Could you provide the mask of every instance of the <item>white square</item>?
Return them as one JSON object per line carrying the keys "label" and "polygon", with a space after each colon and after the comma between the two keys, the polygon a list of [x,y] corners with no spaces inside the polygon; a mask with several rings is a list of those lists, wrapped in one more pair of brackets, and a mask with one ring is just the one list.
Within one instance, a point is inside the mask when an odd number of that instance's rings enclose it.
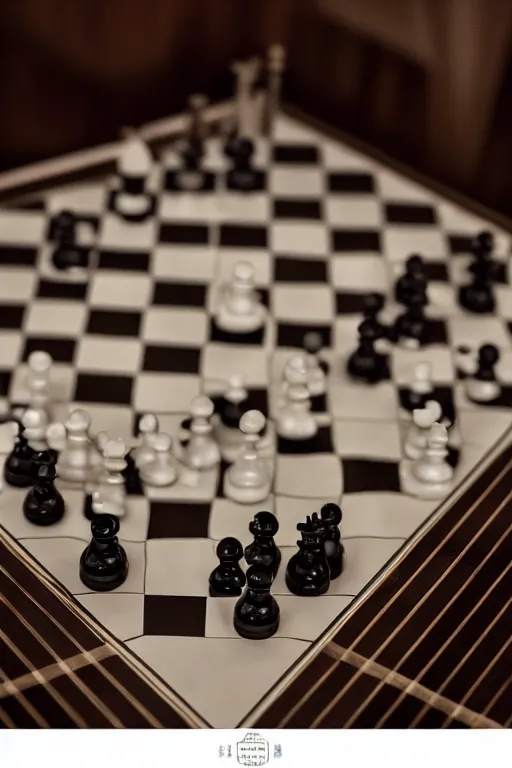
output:
{"label": "white square", "polygon": [[216,262],[216,251],[210,247],[185,246],[160,246],[155,249],[152,260],[152,273],[157,278],[172,278],[186,282],[194,282],[205,283],[213,279]]}
{"label": "white square", "polygon": [[381,419],[385,420],[395,418],[398,411],[398,399],[395,385],[389,382],[383,382],[371,387],[363,387],[355,383],[340,382],[336,376],[328,388],[329,410],[336,419],[376,420]]}
{"label": "white square", "polygon": [[97,270],[93,273],[89,296],[90,306],[103,307],[129,308],[134,309],[147,307],[151,300],[152,283],[148,275],[140,273],[127,273],[116,271]]}
{"label": "white square", "polygon": [[446,232],[451,235],[459,235],[473,237],[477,235],[480,230],[487,230],[492,232],[494,236],[494,254],[498,256],[508,256],[510,252],[511,240],[510,234],[501,230],[492,224],[450,202],[442,201],[438,207],[439,214],[439,218]]}
{"label": "white square", "polygon": [[437,261],[447,256],[447,244],[441,230],[433,226],[429,227],[420,225],[414,227],[405,225],[401,227],[387,225],[382,233],[384,252],[392,262],[403,261],[413,253],[420,253],[426,261],[431,260]]}
{"label": "white square", "polygon": [[[52,402],[68,402],[72,399],[75,390],[76,372],[72,365],[58,363],[54,363],[51,370],[50,387]],[[9,396],[11,402],[28,403],[30,400],[30,393],[27,387],[28,377],[28,367],[25,363],[21,363],[14,369],[10,387]]]}
{"label": "white square", "polygon": [[323,174],[320,169],[316,168],[290,167],[277,167],[273,166],[270,170],[268,183],[271,194],[275,197],[304,198],[313,198],[322,196],[324,189],[325,182]]}
{"label": "white square", "polygon": [[375,164],[371,159],[342,144],[328,140],[324,140],[323,145],[323,153],[324,165],[328,171],[362,171],[370,172],[374,170]]}
{"label": "white square", "polygon": [[336,501],[340,498],[342,491],[342,478],[341,461],[337,456],[330,454],[311,454],[307,455],[288,456],[278,455],[276,459],[275,480],[274,485],[276,494],[313,498],[325,497]]}
{"label": "white square", "polygon": [[382,257],[366,255],[357,255],[353,256],[348,255],[333,255],[330,260],[331,270],[331,279],[334,286],[341,291],[349,291],[357,289],[365,293],[373,291],[388,293],[390,281],[386,262]]}
{"label": "white square", "polygon": [[497,308],[497,313],[500,317],[504,317],[508,320],[512,320],[512,286],[495,285],[495,292]]}
{"label": "white square", "polygon": [[202,362],[202,376],[209,381],[216,380],[224,383],[231,375],[243,373],[246,387],[266,387],[268,382],[268,358],[265,350],[251,345],[229,345],[210,343],[203,349]]}
{"label": "white square", "polygon": [[243,195],[227,191],[218,195],[217,202],[219,219],[224,222],[229,222],[234,221],[238,223],[264,223],[269,220],[270,214],[269,200],[268,195],[258,193]]}
{"label": "white square", "polygon": [[399,460],[401,456],[401,443],[398,422],[385,421],[355,420],[335,420],[333,427],[334,442],[337,453],[344,457],[351,458],[379,459],[388,460]]}
{"label": "white square", "polygon": [[212,470],[198,471],[192,470],[182,464],[176,463],[178,474],[178,479],[171,487],[156,487],[146,486],[145,491],[149,500],[166,501],[183,501],[210,502],[214,498],[218,484],[218,480],[219,472],[218,467]]}
{"label": "white square", "polygon": [[146,221],[141,223],[132,223],[126,222],[114,213],[107,213],[104,218],[102,227],[99,238],[99,247],[107,249],[118,250],[136,251],[140,250],[145,251],[152,250],[155,245],[157,236],[157,219],[153,217]]}
{"label": "white square", "polygon": [[313,222],[309,223],[273,222],[271,229],[271,250],[278,253],[289,254],[320,255],[324,256],[328,254],[329,247],[327,230],[324,224]]}
{"label": "white square", "polygon": [[210,222],[219,220],[220,208],[219,201],[215,193],[207,193],[189,194],[185,193],[175,194],[163,192],[160,199],[159,218],[164,222],[168,221],[175,222],[183,221],[198,222],[206,221]]}
{"label": "white square", "polygon": [[242,505],[228,499],[216,498],[212,505],[209,523],[208,536],[217,542],[228,536],[232,536],[238,539],[244,547],[251,543],[252,539],[248,526],[253,519],[256,513],[264,509],[270,512],[274,512],[274,501],[272,496],[263,502],[256,504]]}
{"label": "white square", "polygon": [[215,553],[215,543],[209,539],[151,539],[146,542],[146,567],[145,594],[160,595],[207,596],[209,592],[208,578],[212,570],[218,563]]}
{"label": "white square", "polygon": [[15,302],[26,302],[30,300],[34,294],[36,282],[36,273],[32,270],[20,267],[0,267],[0,301]]}
{"label": "white square", "polygon": [[98,373],[105,372],[123,374],[127,373],[132,374],[137,372],[140,368],[142,356],[142,344],[138,339],[116,338],[105,336],[89,336],[85,335],[79,339],[76,361],[77,368],[82,372],[88,371]]}
{"label": "white square", "polygon": [[135,383],[133,399],[135,410],[142,412],[182,412],[188,410],[192,399],[200,394],[200,384],[198,376],[183,374],[170,374],[141,372]]}
{"label": "white square", "polygon": [[378,184],[381,198],[388,202],[422,203],[425,204],[435,205],[437,201],[436,196],[427,189],[392,171],[385,169],[381,169],[377,171]]}
{"label": "white square", "polygon": [[44,212],[34,211],[22,211],[11,210],[7,211],[0,211],[0,244],[30,245],[39,247],[40,243],[44,236],[48,223]]}
{"label": "white square", "polygon": [[394,380],[401,386],[408,386],[414,378],[414,370],[416,365],[423,362],[429,362],[432,367],[432,377],[434,382],[441,384],[454,382],[455,375],[450,348],[443,346],[437,346],[433,345],[416,350],[405,349],[397,346],[391,350],[391,364]]}
{"label": "white square", "polygon": [[503,320],[495,317],[477,317],[461,316],[459,317],[453,317],[448,319],[451,340],[453,346],[467,345],[474,349],[482,344],[491,343],[505,349],[512,347],[512,340]]}
{"label": "white square", "polygon": [[224,249],[220,248],[218,254],[217,259],[216,280],[224,283],[228,281],[232,278],[236,264],[242,261],[250,263],[254,270],[255,284],[259,286],[268,286],[271,282],[273,277],[272,270],[272,259],[270,254],[267,250],[249,249],[245,250],[229,249]]}
{"label": "white square", "polygon": [[37,334],[38,336],[51,335],[62,337],[76,337],[83,333],[86,317],[86,306],[80,303],[71,301],[39,299],[30,304],[25,321],[25,330],[29,333]]}
{"label": "white square", "polygon": [[382,227],[383,221],[383,215],[382,206],[379,200],[371,196],[357,195],[341,195],[329,197],[325,202],[326,219],[332,226],[340,228],[364,228],[369,227],[373,228]]}
{"label": "white square", "polygon": [[163,342],[169,344],[200,346],[204,344],[207,338],[208,326],[208,318],[204,310],[197,309],[153,307],[148,309],[143,320],[142,336],[146,342]]}
{"label": "white square", "polygon": [[281,143],[316,144],[322,138],[315,131],[287,116],[279,114],[276,119],[274,129],[274,142]]}
{"label": "white square", "polygon": [[334,298],[332,290],[329,286],[321,285],[316,286],[309,284],[305,286],[279,283],[274,285],[272,293],[273,307],[273,313],[278,320],[304,322],[311,321],[331,323],[334,318]]}
{"label": "white square", "polygon": [[427,501],[410,497],[400,493],[384,492],[380,493],[366,492],[345,495],[343,502],[342,539],[357,537],[406,538],[413,534],[437,506],[439,502]]}
{"label": "white square", "polygon": [[[357,329],[361,322],[361,315],[348,315],[342,317],[338,316],[335,320],[333,346],[337,353],[345,356],[352,353],[356,349],[358,340],[358,334]],[[340,361],[338,357],[337,368],[344,369],[344,361]]]}
{"label": "white square", "polygon": [[107,193],[106,186],[103,182],[81,182],[80,184],[68,186],[49,191],[46,195],[47,207],[52,214],[58,213],[63,210],[72,210],[78,214],[89,215],[99,215],[105,210]]}
{"label": "white square", "polygon": [[128,406],[123,406],[111,404],[85,403],[76,402],[72,404],[65,402],[54,408],[54,421],[64,421],[71,411],[75,408],[82,408],[88,412],[92,420],[90,434],[94,436],[101,431],[105,431],[114,437],[123,439],[128,444],[133,443],[133,410]]}
{"label": "white square", "polygon": [[18,364],[22,351],[22,344],[23,338],[19,331],[13,331],[0,329],[0,369],[12,368]]}
{"label": "white square", "polygon": [[123,642],[143,635],[144,629],[144,596],[140,594],[125,594],[114,592],[101,593],[96,592],[76,597],[78,601],[90,613],[109,631],[117,638]]}
{"label": "white square", "polygon": [[429,304],[426,308],[426,316],[432,318],[439,318],[443,319],[448,316],[461,314],[463,311],[459,305],[456,291],[453,286],[449,283],[430,281],[427,290],[429,300]]}

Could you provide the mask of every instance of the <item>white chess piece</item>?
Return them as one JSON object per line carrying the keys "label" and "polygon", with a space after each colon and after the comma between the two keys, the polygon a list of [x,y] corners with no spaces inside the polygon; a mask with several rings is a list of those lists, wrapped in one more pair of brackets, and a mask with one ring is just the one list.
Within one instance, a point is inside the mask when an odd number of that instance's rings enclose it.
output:
{"label": "white chess piece", "polygon": [[284,379],[286,386],[284,391],[282,404],[277,415],[277,431],[279,436],[291,440],[306,440],[315,436],[318,431],[318,425],[310,411],[311,403],[307,383],[307,369],[304,355],[295,355],[288,362],[284,370]]}
{"label": "white chess piece", "polygon": [[426,447],[431,426],[442,418],[442,409],[438,401],[428,400],[423,409],[414,409],[412,415],[412,422],[409,428],[405,441],[404,452],[407,457],[411,459],[415,459],[419,458]]}
{"label": "white chess piece", "polygon": [[413,374],[413,378],[409,389],[414,393],[422,397],[428,396],[433,393],[432,376],[432,363],[425,361],[415,365]]}
{"label": "white chess piece", "polygon": [[266,317],[266,309],[261,302],[255,289],[254,270],[253,265],[247,262],[238,262],[235,266],[232,279],[223,289],[216,315],[216,323],[222,330],[233,333],[248,333],[256,331],[264,325]]}
{"label": "white chess piece", "polygon": [[29,392],[29,404],[31,408],[43,411],[48,419],[50,418],[49,408],[50,406],[50,385],[51,371],[53,363],[52,357],[46,351],[34,351],[29,355],[27,363],[28,367],[27,385]]}
{"label": "white chess piece", "polygon": [[122,473],[126,466],[125,456],[126,452],[126,445],[122,439],[107,440],[103,450],[103,466],[104,472],[101,478],[98,489],[92,492],[92,509],[95,514],[110,514],[122,519],[126,512],[126,495],[124,479]]}
{"label": "white chess piece", "polygon": [[257,57],[246,61],[238,61],[233,63],[231,68],[236,77],[235,96],[236,107],[238,119],[238,135],[244,138],[250,138],[254,137],[256,131],[252,91],[261,68],[261,62]]}
{"label": "white chess piece", "polygon": [[244,504],[251,504],[261,502],[267,498],[270,492],[271,482],[271,475],[268,465],[260,455],[258,448],[259,434],[265,427],[266,419],[260,411],[250,410],[243,415],[240,421],[240,429],[244,435],[244,443],[235,461],[226,472],[224,478],[224,491],[226,496],[233,501]]}
{"label": "white chess piece", "polygon": [[132,456],[138,469],[140,469],[144,464],[153,459],[155,454],[152,442],[153,436],[158,433],[159,425],[157,417],[154,414],[149,413],[142,415],[139,421],[140,444],[132,451]]}
{"label": "white chess piece", "polygon": [[304,344],[306,351],[306,355],[305,359],[307,372],[307,385],[309,392],[312,397],[316,397],[325,394],[326,390],[326,376],[324,371],[320,365],[317,354],[311,351],[319,346],[316,332],[312,332],[305,335]]}
{"label": "white chess piece", "polygon": [[448,434],[446,426],[441,423],[434,423],[430,428],[426,447],[419,458],[414,461],[407,469],[401,467],[402,477],[402,484],[405,491],[411,495],[421,498],[431,500],[442,499],[450,493],[453,487],[453,469],[446,460],[448,453]]}
{"label": "white chess piece", "polygon": [[220,462],[221,457],[219,448],[213,436],[213,429],[211,421],[214,411],[214,405],[211,399],[205,396],[198,396],[192,401],[190,410],[191,414],[190,437],[188,444],[184,450],[182,460],[185,465],[192,469],[199,470],[204,470],[212,468]]}
{"label": "white chess piece", "polygon": [[144,214],[152,204],[151,197],[145,193],[145,183],[151,171],[153,163],[152,157],[148,147],[136,133],[132,132],[122,144],[117,167],[118,174],[124,184],[133,180],[138,184],[137,192],[131,192],[124,188],[119,190],[116,197],[116,208],[119,213],[129,216],[136,216]]}
{"label": "white chess piece", "polygon": [[64,424],[67,437],[65,446],[59,455],[57,465],[57,471],[60,478],[65,481],[77,483],[85,483],[88,478],[90,463],[90,442],[89,431],[91,423],[91,417],[85,410],[77,409],[72,412]]}
{"label": "white chess piece", "polygon": [[286,51],[283,46],[276,44],[270,47],[268,51],[267,61],[268,79],[265,114],[263,133],[267,136],[272,136],[275,120],[279,109],[280,101],[282,79],[286,61]]}
{"label": "white chess piece", "polygon": [[65,450],[66,446],[67,433],[64,424],[59,422],[54,422],[49,424],[46,430],[45,439],[48,447],[60,453]]}
{"label": "white chess piece", "polygon": [[[216,418],[214,430],[217,441],[223,458],[230,462],[234,461],[243,442],[243,434],[241,433],[238,424],[235,428],[223,424],[220,418]],[[233,405],[235,412],[242,403],[248,399],[248,393],[244,385],[244,377],[239,374],[233,374],[228,378],[226,390],[223,397],[227,402]]]}
{"label": "white chess piece", "polygon": [[158,487],[164,487],[172,485],[177,480],[177,473],[172,456],[172,440],[171,436],[165,433],[158,433],[151,436],[151,442],[154,452],[154,456],[151,460],[144,463],[140,470],[140,477],[143,482],[148,485]]}
{"label": "white chess piece", "polygon": [[46,436],[48,426],[47,419],[45,412],[39,409],[27,408],[22,417],[22,424],[24,428],[24,436],[28,441],[30,447],[38,452],[46,450]]}

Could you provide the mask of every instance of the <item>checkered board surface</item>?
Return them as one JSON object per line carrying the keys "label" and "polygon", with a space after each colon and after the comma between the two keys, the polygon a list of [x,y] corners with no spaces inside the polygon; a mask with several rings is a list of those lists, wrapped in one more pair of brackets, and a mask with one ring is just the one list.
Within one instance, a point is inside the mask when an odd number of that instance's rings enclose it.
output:
{"label": "checkered board surface", "polygon": [[[156,412],[162,429],[177,437],[192,397],[201,392],[218,395],[229,373],[244,372],[252,404],[270,416],[269,433],[274,476],[271,497],[256,507],[236,505],[221,492],[224,467],[201,474],[196,484],[180,481],[168,489],[147,488],[130,497],[120,536],[130,560],[129,578],[121,588],[110,594],[91,594],[78,579],[78,560],[89,539],[89,525],[82,515],[83,491],[62,486],[68,509],[62,522],[48,529],[31,526],[21,514],[23,491],[5,487],[0,500],[0,521],[80,602],[145,661],[214,727],[234,727],[304,652],[435,509],[437,502],[413,499],[401,493],[399,469],[407,417],[399,402],[417,361],[431,361],[437,396],[455,409],[457,417],[451,440],[458,481],[464,479],[512,422],[512,289],[507,283],[510,236],[353,151],[283,116],[279,118],[272,146],[258,142],[257,162],[261,169],[261,190],[245,196],[225,190],[225,162],[217,139],[208,144],[204,190],[186,195],[175,191],[176,156],[167,150],[155,166],[156,216],[138,226],[121,222],[111,210],[112,181],[85,183],[48,192],[39,203],[0,211],[0,386],[5,406],[27,403],[25,361],[32,350],[45,349],[54,357],[54,419],[63,420],[72,404],[90,411],[94,428],[133,442],[140,413]],[[208,597],[208,575],[216,564],[215,543],[229,535],[249,544],[248,523],[260,508],[277,514],[283,562],[272,590],[281,607],[281,625],[275,638],[255,643],[237,637],[232,625],[233,599]],[[354,349],[364,296],[371,290],[390,294],[397,270],[412,251],[424,255],[429,279],[430,343],[418,351],[389,347],[390,379],[374,387],[356,385],[344,373],[345,356]],[[321,333],[329,369],[327,398],[314,406],[322,428],[308,451],[275,438],[272,422],[281,367],[310,329]],[[342,502],[342,534],[347,554],[345,571],[322,598],[302,598],[289,594],[284,579],[287,560],[295,552],[296,524],[324,502]],[[219,289],[239,259],[252,262],[269,315],[264,332],[237,339],[217,330],[213,318]],[[464,283],[470,240],[482,226],[494,230],[500,263],[496,315],[485,317],[470,316],[456,305],[457,286]],[[498,370],[504,386],[501,401],[487,408],[467,402],[457,368],[458,346],[495,342],[503,352]],[[81,215],[80,242],[95,246],[96,264],[90,274],[67,276],[51,267],[51,217],[64,207]],[[389,299],[386,309],[388,320],[398,312]]]}

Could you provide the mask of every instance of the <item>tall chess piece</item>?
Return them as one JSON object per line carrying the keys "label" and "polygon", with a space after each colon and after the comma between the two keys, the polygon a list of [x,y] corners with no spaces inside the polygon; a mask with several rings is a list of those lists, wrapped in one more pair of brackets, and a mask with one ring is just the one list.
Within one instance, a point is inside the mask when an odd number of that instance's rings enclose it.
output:
{"label": "tall chess piece", "polygon": [[267,93],[264,117],[263,134],[269,137],[273,136],[276,117],[279,111],[283,73],[286,65],[286,50],[282,45],[276,44],[270,47],[268,51],[267,62],[268,81],[267,86]]}
{"label": "tall chess piece", "polygon": [[27,382],[27,387],[29,391],[29,406],[35,410],[42,411],[44,417],[48,420],[51,418],[50,407],[51,374],[53,362],[52,358],[47,352],[40,350],[36,350],[29,355],[27,362],[28,371]]}
{"label": "tall chess piece", "polygon": [[500,358],[500,351],[494,344],[484,344],[479,348],[476,372],[465,380],[465,384],[466,394],[469,399],[478,404],[490,403],[496,401],[500,396],[501,392],[501,388],[496,375],[495,368]]}
{"label": "tall chess piece", "polygon": [[51,525],[57,522],[63,517],[65,510],[65,505],[64,500],[59,491],[55,488],[54,481],[57,475],[54,462],[40,463],[35,484],[28,492],[23,503],[23,511],[26,518],[32,523],[41,526],[46,526]]}
{"label": "tall chess piece", "polygon": [[246,576],[239,563],[243,556],[243,549],[241,544],[236,538],[228,537],[221,540],[217,546],[216,550],[216,554],[220,561],[219,565],[214,568],[209,578],[210,596],[240,596],[245,585],[246,581]]}
{"label": "tall chess piece", "polygon": [[117,537],[120,527],[119,520],[114,516],[107,514],[96,515],[92,521],[91,526],[92,539],[80,558],[79,573],[81,580],[88,589],[99,592],[110,591],[121,586],[127,578],[129,567],[127,556],[125,550],[119,543]]}
{"label": "tall chess piece", "polygon": [[152,442],[153,436],[157,434],[159,429],[159,423],[157,417],[153,414],[147,413],[142,415],[139,421],[138,428],[140,439],[139,445],[134,448],[132,452],[132,456],[138,469],[140,469],[146,463],[154,458],[154,450]]}
{"label": "tall chess piece", "polygon": [[254,269],[253,265],[247,262],[238,262],[235,266],[232,279],[223,289],[215,319],[218,327],[226,332],[244,334],[256,331],[264,326],[267,314],[266,309],[260,301],[255,288]]}
{"label": "tall chess piece", "polygon": [[191,437],[184,451],[182,460],[189,468],[197,470],[205,470],[213,468],[219,463],[221,458],[219,448],[213,437],[213,428],[211,421],[214,411],[214,405],[210,398],[203,396],[198,396],[191,402],[191,414],[192,418],[190,426]]}
{"label": "tall chess piece", "polygon": [[152,436],[151,440],[154,451],[154,458],[143,464],[140,470],[140,477],[143,482],[148,485],[158,487],[166,487],[172,485],[177,479],[177,472],[172,455],[172,437],[165,433],[159,433]]}
{"label": "tall chess piece", "polygon": [[304,356],[295,355],[288,362],[284,370],[285,389],[283,395],[283,401],[277,416],[277,431],[280,437],[290,440],[305,440],[313,438],[318,433],[318,424],[310,411],[311,401],[307,385],[308,377],[308,372]]}
{"label": "tall chess piece", "polygon": [[251,504],[260,502],[266,499],[270,493],[271,483],[271,474],[266,462],[260,455],[258,445],[261,431],[265,428],[266,420],[263,414],[256,410],[250,410],[243,415],[240,421],[240,429],[244,435],[244,443],[236,460],[227,470],[224,477],[224,492],[228,498],[239,503]]}
{"label": "tall chess piece", "polygon": [[339,527],[342,519],[342,512],[340,507],[334,503],[327,503],[321,507],[320,519],[315,512],[312,516],[313,526],[320,530],[323,536],[324,545],[324,549],[329,567],[331,582],[342,574],[345,549],[341,541],[341,535]]}
{"label": "tall chess piece", "polygon": [[103,467],[104,473],[100,479],[98,489],[92,493],[92,508],[94,513],[98,515],[112,515],[118,518],[125,516],[126,493],[123,472],[126,467],[125,457],[126,453],[126,447],[124,441],[120,439],[107,440],[103,453]]}
{"label": "tall chess piece", "polygon": [[312,518],[308,516],[305,523],[296,525],[303,538],[296,543],[300,550],[290,558],[286,571],[286,584],[291,593],[301,596],[318,596],[326,593],[330,584],[330,570],[325,551],[323,531],[319,530],[314,524]]}
{"label": "tall chess piece", "polygon": [[255,57],[245,61],[237,61],[232,64],[232,70],[236,78],[235,95],[235,99],[238,121],[238,136],[245,138],[252,138],[256,133],[256,129],[252,91],[259,74],[261,67],[261,60]]}
{"label": "tall chess piece", "polygon": [[91,417],[84,409],[77,409],[72,412],[64,424],[67,436],[66,445],[59,455],[57,469],[59,477],[65,481],[83,484],[87,482],[90,463],[90,439],[89,432],[91,424]]}
{"label": "tall chess piece", "polygon": [[253,564],[246,573],[247,585],[245,592],[237,602],[234,611],[234,628],[241,637],[254,640],[271,638],[277,631],[280,621],[280,612],[278,604],[270,592],[273,580],[271,571]]}
{"label": "tall chess piece", "polygon": [[272,573],[275,579],[281,560],[281,553],[275,543],[274,538],[279,529],[279,524],[276,517],[272,513],[265,511],[259,511],[249,525],[249,531],[254,537],[254,541],[245,548],[245,558],[248,565],[257,565],[268,568]]}

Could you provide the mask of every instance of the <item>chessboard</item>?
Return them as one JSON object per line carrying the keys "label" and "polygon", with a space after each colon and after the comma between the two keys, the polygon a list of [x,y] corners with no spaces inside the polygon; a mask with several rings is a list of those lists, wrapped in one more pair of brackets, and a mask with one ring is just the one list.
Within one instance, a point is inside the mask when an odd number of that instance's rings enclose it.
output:
{"label": "chessboard", "polygon": [[[156,413],[161,430],[181,441],[192,398],[202,393],[217,398],[229,376],[243,373],[251,406],[268,416],[268,448],[273,474],[270,496],[258,505],[240,505],[226,498],[222,489],[226,463],[191,478],[184,474],[170,488],[143,487],[129,498],[119,537],[131,563],[127,581],[113,593],[90,592],[79,579],[78,561],[90,538],[90,522],[83,516],[85,489],[61,486],[67,514],[52,527],[30,525],[21,512],[26,491],[4,485],[0,497],[0,537],[13,536],[86,610],[181,697],[209,727],[235,728],[257,704],[260,708],[282,676],[315,649],[315,643],[438,508],[441,502],[411,497],[403,492],[400,469],[410,416],[401,405],[417,363],[431,363],[435,397],[456,413],[449,446],[457,484],[465,480],[512,424],[512,288],[509,282],[510,234],[310,125],[280,112],[271,139],[256,138],[256,166],[261,172],[261,189],[245,194],[228,190],[224,183],[226,165],[221,138],[213,135],[207,141],[204,169],[208,182],[200,192],[179,193],[174,182],[180,158],[171,144],[158,152],[151,181],[156,201],[154,216],[141,224],[125,223],[112,208],[113,177],[92,178],[48,188],[26,202],[4,204],[0,212],[0,382],[2,411],[27,406],[27,358],[39,349],[52,355],[52,419],[62,423],[74,407],[90,413],[93,434],[103,431],[134,445],[142,413]],[[210,597],[207,577],[216,565],[215,544],[228,535],[250,544],[249,522],[260,509],[274,512],[280,525],[276,538],[283,560],[271,590],[281,609],[280,629],[270,640],[252,641],[239,638],[233,626],[234,598]],[[346,357],[354,350],[367,294],[374,291],[388,297],[384,315],[392,319],[398,311],[392,299],[393,283],[411,252],[423,255],[428,281],[429,343],[417,350],[389,344],[389,379],[374,386],[356,384],[346,373]],[[283,367],[310,330],[321,335],[328,382],[326,395],[316,414],[320,425],[317,437],[304,447],[279,439],[274,428]],[[346,555],[345,569],[323,597],[299,597],[289,592],[283,579],[288,559],[296,552],[297,525],[324,503],[335,501],[343,510],[341,533]],[[251,263],[268,316],[263,332],[240,339],[217,328],[214,319],[220,289],[240,260]],[[493,232],[498,265],[495,313],[481,316],[469,314],[457,304],[458,287],[466,282],[472,239],[482,228]],[[503,392],[493,404],[477,405],[467,399],[459,359],[463,348],[475,349],[489,341],[501,350],[497,369]],[[69,273],[55,269],[51,261],[53,217],[66,208],[80,218],[80,242],[96,254],[91,269]],[[0,436],[3,462],[11,448],[6,424]]]}

